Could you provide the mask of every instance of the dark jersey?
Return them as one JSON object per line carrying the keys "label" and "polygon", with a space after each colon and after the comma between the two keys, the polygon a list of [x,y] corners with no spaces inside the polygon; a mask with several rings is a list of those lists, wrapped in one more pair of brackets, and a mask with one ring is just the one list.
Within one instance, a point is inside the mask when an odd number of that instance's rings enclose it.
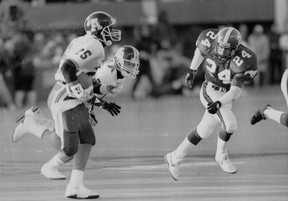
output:
{"label": "dark jersey", "polygon": [[257,71],[257,58],[255,53],[247,47],[240,45],[235,53],[231,59],[226,62],[222,63],[214,53],[214,42],[216,38],[218,30],[216,29],[209,29],[202,32],[199,36],[197,40],[196,45],[199,49],[201,53],[204,58],[203,64],[206,69],[205,78],[206,80],[215,84],[222,87],[229,89],[232,81],[236,74],[242,75],[245,80],[251,80],[256,75]]}

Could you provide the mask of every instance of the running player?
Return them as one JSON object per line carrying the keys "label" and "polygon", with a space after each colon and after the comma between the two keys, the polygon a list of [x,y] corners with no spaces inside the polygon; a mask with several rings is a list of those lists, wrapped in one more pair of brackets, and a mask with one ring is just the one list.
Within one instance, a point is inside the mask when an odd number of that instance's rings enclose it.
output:
{"label": "running player", "polygon": [[205,80],[202,85],[200,95],[200,99],[203,105],[206,109],[203,117],[199,124],[192,130],[178,147],[173,151],[165,155],[165,160],[168,166],[170,174],[174,180],[178,180],[179,176],[179,166],[186,156],[201,140],[209,137],[217,126],[221,125],[218,135],[216,155],[215,153],[215,159],[222,169],[224,171],[232,174],[237,172],[237,168],[233,165],[228,156],[227,145],[232,135],[237,129],[237,124],[235,116],[232,110],[232,102],[237,99],[240,95],[245,81],[249,81],[254,78],[257,72],[257,62],[255,53],[248,48],[240,44],[241,38],[239,31],[232,27],[225,27],[220,30],[212,29],[204,30],[199,36],[196,43],[196,49],[189,69],[185,79],[188,86],[192,87],[195,75],[198,68],[202,63],[206,69]]}

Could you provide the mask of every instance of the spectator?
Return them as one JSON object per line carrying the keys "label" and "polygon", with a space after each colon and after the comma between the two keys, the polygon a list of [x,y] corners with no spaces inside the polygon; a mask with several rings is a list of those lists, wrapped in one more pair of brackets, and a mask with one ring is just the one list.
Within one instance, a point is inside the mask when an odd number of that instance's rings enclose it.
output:
{"label": "spectator", "polygon": [[176,42],[177,38],[175,29],[174,28],[171,24],[165,11],[160,11],[158,16],[158,20],[157,24],[154,25],[152,31],[153,40],[158,43],[158,47],[160,47],[163,39],[163,41],[165,41]]}
{"label": "spectator", "polygon": [[245,24],[240,24],[239,27],[239,29],[238,29],[242,37],[241,36],[241,41],[240,43],[246,47],[249,47],[247,40],[248,38],[248,26]]}
{"label": "spectator", "polygon": [[159,85],[156,90],[158,95],[173,94],[182,94],[182,91],[185,86],[184,85],[183,81],[186,74],[187,69],[186,69],[190,64],[190,60],[187,58],[183,56],[182,51],[183,53],[183,48],[181,43],[179,42],[174,45],[174,46],[169,42],[171,41],[166,41],[162,40],[161,48],[157,53],[157,65],[162,71],[162,81]]}
{"label": "spectator", "polygon": [[277,28],[277,26],[276,24],[272,24],[269,34],[270,48],[270,55],[269,70],[270,80],[269,78],[270,84],[280,84],[281,78],[283,73],[282,66],[282,51],[280,47],[279,38],[280,40],[280,34]]}
{"label": "spectator", "polygon": [[284,69],[288,69],[288,28],[286,28],[283,32],[280,37],[280,42],[279,40],[280,47],[283,52],[283,59]]}
{"label": "spectator", "polygon": [[22,108],[25,104],[29,107],[35,105],[37,101],[37,95],[34,84],[35,78],[35,71],[33,62],[31,42],[25,34],[20,31],[11,37],[10,42],[10,48],[14,69],[13,71],[14,75],[15,97],[15,103],[18,108]]}
{"label": "spectator", "polygon": [[4,78],[11,78],[12,76],[12,65],[9,59],[8,60],[8,55],[4,47],[4,44],[2,40],[0,38],[0,90],[1,106],[4,106],[11,110],[15,110],[16,106],[15,106],[12,94],[6,83],[6,79]]}
{"label": "spectator", "polygon": [[259,24],[258,24],[254,26],[253,31],[249,36],[248,39],[248,44],[251,49],[256,53],[257,57],[258,70],[258,74],[255,78],[255,82],[256,86],[262,87],[266,84],[267,78],[268,68],[269,64],[270,46],[268,37],[264,32],[263,26]]}
{"label": "spectator", "polygon": [[154,77],[152,71],[151,62],[151,58],[153,54],[154,51],[155,53],[155,44],[153,40],[151,34],[151,30],[148,24],[143,24],[139,27],[139,38],[135,45],[136,49],[138,49],[140,53],[140,62],[139,73],[132,87],[132,98],[136,98],[135,93],[138,86],[142,77],[145,76],[147,77],[150,83],[151,87],[150,95],[155,96],[157,96],[155,89],[156,89],[157,85],[154,79]]}

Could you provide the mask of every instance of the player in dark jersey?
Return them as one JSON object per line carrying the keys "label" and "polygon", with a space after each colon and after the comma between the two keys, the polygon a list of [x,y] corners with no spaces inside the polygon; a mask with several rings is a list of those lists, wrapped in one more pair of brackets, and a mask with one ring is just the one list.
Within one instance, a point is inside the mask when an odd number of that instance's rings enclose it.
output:
{"label": "player in dark jersey", "polygon": [[200,95],[200,99],[206,110],[200,123],[185,138],[182,143],[178,146],[176,150],[165,155],[165,160],[168,166],[170,174],[174,180],[178,180],[179,174],[178,172],[179,166],[191,149],[198,144],[201,140],[209,137],[213,132],[215,128],[221,125],[218,135],[217,148],[215,159],[224,171],[232,174],[237,172],[236,168],[232,163],[229,158],[227,150],[227,144],[231,136],[237,129],[237,124],[236,119],[232,110],[232,102],[240,96],[244,82],[249,81],[254,78],[257,73],[257,61],[255,53],[248,48],[240,45],[241,36],[238,30],[232,27],[224,27],[219,31],[215,29],[209,29],[202,32],[199,36],[196,43],[196,49],[189,69],[185,79],[188,86],[192,87],[194,78],[198,68],[202,62],[206,69],[205,76],[205,80],[202,85]]}

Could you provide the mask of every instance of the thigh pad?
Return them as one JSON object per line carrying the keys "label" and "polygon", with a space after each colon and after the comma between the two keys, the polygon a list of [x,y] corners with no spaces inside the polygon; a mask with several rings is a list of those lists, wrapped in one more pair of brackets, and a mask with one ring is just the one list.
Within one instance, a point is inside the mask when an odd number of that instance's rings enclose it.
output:
{"label": "thigh pad", "polygon": [[63,123],[64,131],[73,132],[78,132],[80,128],[80,125],[78,113],[78,106],[76,107],[71,109],[64,112],[63,113]]}

